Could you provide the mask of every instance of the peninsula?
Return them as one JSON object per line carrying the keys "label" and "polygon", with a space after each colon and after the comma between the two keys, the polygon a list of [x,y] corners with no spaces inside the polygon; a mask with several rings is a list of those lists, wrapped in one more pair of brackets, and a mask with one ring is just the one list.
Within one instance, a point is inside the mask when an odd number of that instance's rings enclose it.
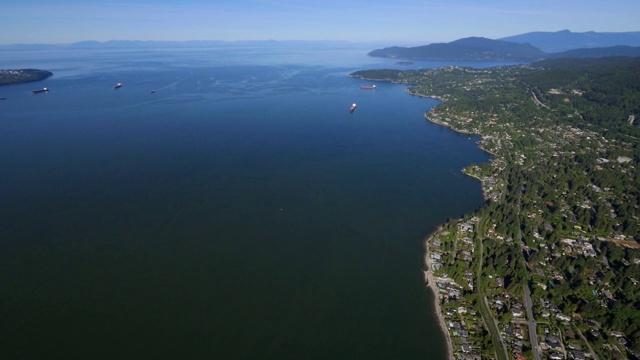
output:
{"label": "peninsula", "polygon": [[31,69],[19,69],[15,70],[9,69],[0,69],[0,86],[25,83],[39,81],[43,80],[53,75],[54,74],[50,72],[45,70]]}
{"label": "peninsula", "polygon": [[355,72],[350,76],[409,84],[408,93],[438,98],[442,103],[425,113],[425,119],[460,132],[481,134],[479,147],[494,155],[490,163],[471,164],[462,172],[481,180],[486,202],[476,212],[446,223],[425,240],[425,278],[435,294],[442,327],[447,336],[452,358],[461,359],[495,358],[500,359],[638,359],[640,354],[640,185],[638,174],[640,128],[637,120],[640,110],[640,58],[621,57],[616,58],[547,60],[531,64],[481,69],[450,67],[422,70],[371,70]]}

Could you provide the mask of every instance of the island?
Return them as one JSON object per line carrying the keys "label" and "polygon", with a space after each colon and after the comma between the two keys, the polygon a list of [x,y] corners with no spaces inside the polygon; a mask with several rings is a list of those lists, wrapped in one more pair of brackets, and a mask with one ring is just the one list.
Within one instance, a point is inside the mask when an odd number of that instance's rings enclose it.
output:
{"label": "island", "polygon": [[425,113],[425,119],[460,132],[481,135],[480,148],[493,155],[489,163],[473,164],[463,169],[464,173],[480,180],[486,201],[478,210],[459,219],[449,219],[425,240],[425,281],[436,295],[436,310],[450,350],[450,359],[638,359],[640,354],[640,186],[638,167],[640,156],[640,128],[637,120],[640,110],[640,57],[613,57],[609,58],[546,60],[529,64],[480,69],[453,66],[421,70],[369,70],[352,73],[352,77],[408,84],[407,93],[439,99],[441,103]]}
{"label": "island", "polygon": [[9,69],[0,69],[0,86],[18,84],[39,81],[43,80],[53,75],[54,74],[46,70],[30,69],[19,69],[15,70]]}

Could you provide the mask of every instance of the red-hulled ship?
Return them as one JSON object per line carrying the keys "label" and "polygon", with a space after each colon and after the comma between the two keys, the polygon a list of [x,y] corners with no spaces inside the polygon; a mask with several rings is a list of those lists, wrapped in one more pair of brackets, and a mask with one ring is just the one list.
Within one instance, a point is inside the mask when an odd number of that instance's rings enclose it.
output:
{"label": "red-hulled ship", "polygon": [[361,85],[360,88],[363,89],[376,89],[376,85]]}
{"label": "red-hulled ship", "polygon": [[32,90],[32,94],[42,93],[44,92],[48,92],[48,88],[44,88],[40,89]]}
{"label": "red-hulled ship", "polygon": [[350,113],[353,113],[355,111],[356,107],[356,103],[353,103],[349,110]]}

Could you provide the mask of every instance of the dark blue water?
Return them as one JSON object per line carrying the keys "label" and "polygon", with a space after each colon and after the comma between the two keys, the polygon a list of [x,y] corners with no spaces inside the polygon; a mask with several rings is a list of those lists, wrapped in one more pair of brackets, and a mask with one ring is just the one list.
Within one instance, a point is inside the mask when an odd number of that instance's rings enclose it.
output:
{"label": "dark blue water", "polygon": [[[476,138],[458,134],[427,122],[422,114],[437,102],[405,94],[404,86],[381,83],[375,91],[359,89],[362,81],[346,77],[349,72],[365,68],[395,67],[392,61],[367,58],[363,52],[343,49],[241,49],[4,52],[0,60],[0,68],[39,68],[53,71],[55,76],[40,83],[0,87],[0,143],[0,358],[269,358],[273,359],[328,358],[445,358],[446,351],[432,309],[432,297],[422,283],[422,239],[442,221],[471,211],[482,203],[480,183],[459,173],[463,166],[489,159],[475,145]],[[48,86],[50,93],[32,95],[29,90]],[[359,105],[352,115],[347,110],[353,101]],[[119,81],[123,88],[111,89]]]}

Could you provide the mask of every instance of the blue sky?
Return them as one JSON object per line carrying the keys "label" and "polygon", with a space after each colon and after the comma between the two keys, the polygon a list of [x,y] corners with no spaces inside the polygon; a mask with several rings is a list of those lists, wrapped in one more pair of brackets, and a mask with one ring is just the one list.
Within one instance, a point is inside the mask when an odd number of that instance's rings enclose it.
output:
{"label": "blue sky", "polygon": [[321,40],[344,40],[356,42],[401,43],[426,44],[436,42],[446,42],[469,36],[481,36],[494,39],[533,31],[556,31],[567,29],[576,32],[594,31],[603,32],[639,31],[640,0],[421,0],[243,0],[155,0],[101,0],[3,0],[0,9],[0,44],[33,43],[69,43],[86,40]]}

